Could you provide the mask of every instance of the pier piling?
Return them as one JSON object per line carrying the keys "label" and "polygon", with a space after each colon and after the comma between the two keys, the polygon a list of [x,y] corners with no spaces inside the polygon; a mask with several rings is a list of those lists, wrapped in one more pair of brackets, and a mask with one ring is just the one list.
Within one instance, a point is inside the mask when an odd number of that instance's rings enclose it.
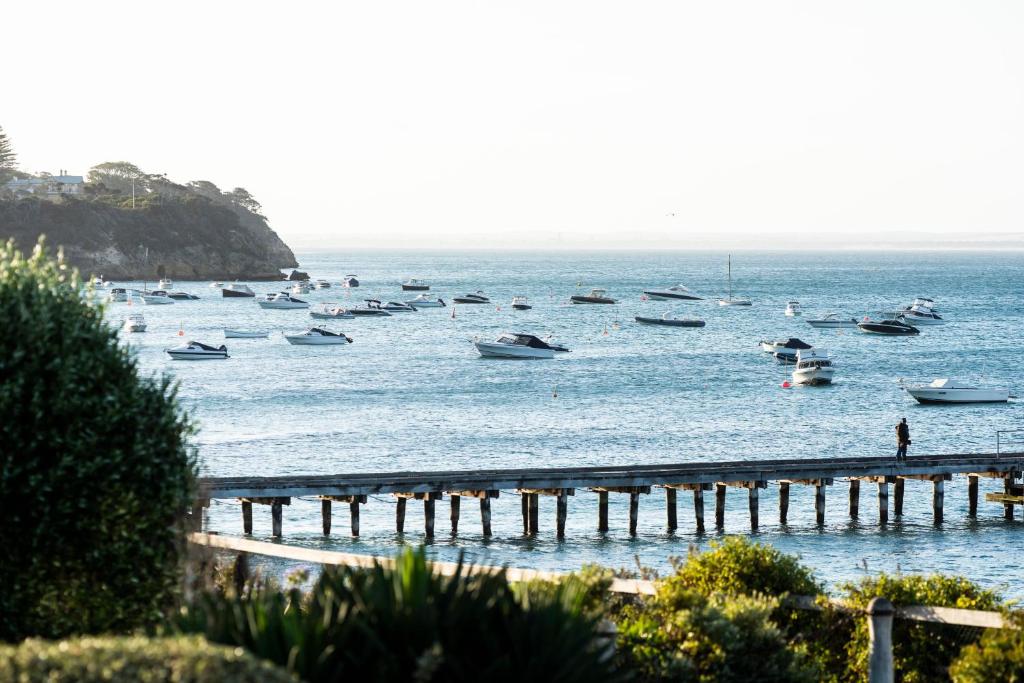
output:
{"label": "pier piling", "polygon": [[357,499],[360,497],[355,497],[349,502],[350,512],[350,521],[351,535],[354,537],[358,537],[360,533],[360,503]]}
{"label": "pier piling", "polygon": [[535,493],[528,494],[529,518],[529,535],[534,536],[538,534],[539,530],[539,494]]}
{"label": "pier piling", "polygon": [[451,529],[451,535],[456,536],[458,532],[458,528],[461,503],[461,496],[454,494],[450,496],[450,503],[451,509],[450,513]]}
{"label": "pier piling", "polygon": [[252,503],[244,498],[241,502],[243,525],[243,533],[246,535],[252,535]]}
{"label": "pier piling", "polygon": [[780,524],[785,525],[787,524],[790,494],[790,484],[787,480],[779,483],[780,488],[779,495],[779,514]]}
{"label": "pier piling", "polygon": [[328,498],[322,496],[321,501],[322,530],[323,536],[329,536],[331,532],[332,520],[332,501]]}
{"label": "pier piling", "polygon": [[716,529],[720,531],[724,529],[725,504],[726,498],[726,485],[723,483],[716,483],[716,498],[715,519]]}
{"label": "pier piling", "polygon": [[901,477],[897,477],[894,483],[894,494],[893,513],[896,518],[902,517],[903,513],[903,508],[905,488],[905,479]]}
{"label": "pier piling", "polygon": [[609,531],[608,518],[608,491],[599,491],[599,510],[598,531],[603,533]]}
{"label": "pier piling", "polygon": [[275,498],[271,504],[272,522],[272,536],[278,538],[282,536],[282,504],[280,499]]}
{"label": "pier piling", "polygon": [[561,540],[565,535],[565,527],[567,516],[567,501],[568,491],[563,489],[558,492],[556,499],[556,537]]}
{"label": "pier piling", "polygon": [[969,516],[973,518],[977,516],[978,502],[979,479],[977,475],[970,474],[972,475],[968,475],[968,480]]}
{"label": "pier piling", "polygon": [[425,534],[427,538],[433,538],[434,534],[435,518],[435,499],[429,495],[423,498],[425,527]]}
{"label": "pier piling", "polygon": [[856,479],[851,479],[849,483],[850,484],[849,495],[849,516],[854,519],[858,517],[859,513],[860,481]]}
{"label": "pier piling", "polygon": [[823,526],[825,522],[825,512],[826,482],[819,480],[815,485],[815,501],[816,523],[819,526]]}
{"label": "pier piling", "polygon": [[[1012,495],[1013,491],[1014,477],[1012,474],[1004,478],[1004,495]],[[1012,503],[1004,503],[1004,519],[1009,520],[1014,520],[1014,509]]]}
{"label": "pier piling", "polygon": [[699,486],[693,489],[694,508],[696,528],[695,529],[697,534],[705,534],[704,511],[704,489]]}
{"label": "pier piling", "polygon": [[667,524],[667,528],[670,533],[677,529],[677,500],[676,489],[669,487],[665,488],[666,498]]}
{"label": "pier piling", "polygon": [[940,479],[933,480],[933,515],[935,524],[940,525],[943,521],[944,491],[944,480]]}
{"label": "pier piling", "polygon": [[888,523],[888,483],[884,478],[878,480],[878,499],[879,523],[884,525]]}
{"label": "pier piling", "polygon": [[750,515],[751,531],[757,531],[759,524],[758,514],[759,496],[759,488],[756,486],[751,486],[748,490],[748,503]]}
{"label": "pier piling", "polygon": [[396,507],[396,530],[398,534],[404,534],[404,528],[407,498],[403,497],[398,497]]}
{"label": "pier piling", "polygon": [[521,493],[521,509],[523,525],[523,535],[529,535],[530,531],[529,514],[529,494],[525,493]]}
{"label": "pier piling", "polygon": [[490,498],[486,496],[481,498],[480,499],[480,507],[482,528],[482,532],[485,537],[489,537],[492,533],[491,528],[491,511]]}
{"label": "pier piling", "polygon": [[630,496],[629,509],[629,532],[630,536],[636,536],[638,520],[638,515],[639,493],[632,492],[628,495]]}

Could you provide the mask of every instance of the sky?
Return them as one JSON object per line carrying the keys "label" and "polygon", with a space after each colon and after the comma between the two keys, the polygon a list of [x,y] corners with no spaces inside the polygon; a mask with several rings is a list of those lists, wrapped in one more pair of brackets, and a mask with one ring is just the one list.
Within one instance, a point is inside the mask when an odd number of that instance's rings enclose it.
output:
{"label": "sky", "polygon": [[81,173],[102,161],[127,160],[179,182],[204,178],[226,189],[243,185],[261,201],[273,228],[293,247],[707,248],[929,246],[1024,243],[1024,4],[1018,0],[716,1],[569,2],[541,1],[199,2],[8,2],[0,9],[1,125],[11,138],[24,170]]}

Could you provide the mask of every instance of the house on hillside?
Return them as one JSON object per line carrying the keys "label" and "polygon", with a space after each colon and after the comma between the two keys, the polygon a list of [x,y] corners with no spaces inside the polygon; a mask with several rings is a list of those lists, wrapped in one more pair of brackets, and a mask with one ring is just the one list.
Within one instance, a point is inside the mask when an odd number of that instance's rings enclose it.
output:
{"label": "house on hillside", "polygon": [[65,196],[79,196],[83,193],[84,185],[84,176],[69,175],[63,169],[58,175],[42,174],[38,177],[15,178],[7,182],[4,187],[18,196],[38,196],[50,199],[55,199]]}

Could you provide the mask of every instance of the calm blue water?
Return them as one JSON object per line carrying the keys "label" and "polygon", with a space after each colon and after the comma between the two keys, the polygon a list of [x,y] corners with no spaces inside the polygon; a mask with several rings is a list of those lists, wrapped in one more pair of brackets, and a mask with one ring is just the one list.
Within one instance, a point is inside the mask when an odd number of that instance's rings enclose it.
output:
{"label": "calm blue water", "polygon": [[[181,395],[202,427],[198,442],[204,471],[214,476],[674,462],[893,454],[893,424],[905,415],[912,429],[912,454],[994,450],[996,430],[1022,427],[1023,405],[919,407],[897,386],[897,378],[924,381],[945,375],[1024,390],[1021,382],[1024,253],[737,253],[733,259],[734,293],[754,300],[751,309],[721,308],[713,300],[725,291],[725,253],[416,253],[364,252],[299,254],[302,269],[336,283],[347,273],[357,273],[363,287],[313,292],[310,301],[406,300],[398,284],[411,276],[428,281],[442,298],[482,289],[496,305],[433,309],[385,318],[331,322],[356,341],[345,348],[292,347],[280,335],[309,326],[307,311],[263,311],[250,299],[224,299],[205,282],[175,284],[204,298],[199,301],[131,309],[145,313],[150,331],[130,339],[145,371],[171,371],[181,382]],[[966,480],[947,482],[945,525],[932,527],[930,483],[907,482],[904,518],[879,530],[873,486],[862,486],[860,522],[847,518],[845,481],[829,489],[825,531],[814,526],[813,489],[793,486],[788,527],[777,525],[777,488],[762,492],[760,539],[797,554],[829,584],[876,571],[957,572],[1020,597],[1024,589],[1018,582],[1022,522],[1004,523],[1001,506],[983,502],[976,522],[966,517]],[[680,494],[678,533],[665,533],[664,493],[658,490],[641,500],[639,536],[627,536],[628,497],[611,495],[611,533],[596,532],[597,495],[580,490],[570,501],[566,543],[554,540],[554,500],[541,499],[541,535],[530,541],[521,536],[520,498],[508,492],[493,504],[494,538],[482,543],[475,501],[464,500],[458,539],[448,538],[447,503],[440,503],[433,553],[450,560],[463,550],[473,560],[564,571],[585,564],[668,566],[668,558],[707,542],[693,534],[691,497]],[[379,496],[363,507],[361,538],[349,538],[346,506],[336,506],[333,537],[322,539],[318,501],[294,500],[284,520],[286,542],[354,552],[392,553],[400,544],[422,541],[422,507],[410,502],[404,538],[394,534],[394,500]],[[850,331],[817,330],[783,314],[787,299],[802,301],[806,316],[831,311],[861,317],[909,303],[916,296],[934,297],[948,325],[928,328],[917,338],[881,338]],[[782,389],[788,373],[757,348],[758,340],[793,336],[830,351],[838,367],[834,386]],[[573,350],[567,358],[533,362],[482,360],[468,340],[508,330],[553,335]],[[220,345],[223,326],[273,329],[268,340],[227,340],[231,360],[206,363],[173,362],[161,351],[184,337]],[[708,320],[704,330],[653,328],[632,323],[633,315],[658,315],[668,307]],[[681,282],[710,300],[688,303],[641,301],[641,289]],[[232,534],[241,533],[239,505],[222,501],[209,509],[209,529]],[[730,489],[725,532],[749,533],[745,491]],[[599,286],[621,301],[617,306],[568,306],[568,295]],[[256,507],[255,538],[270,538],[269,509]],[[516,294],[528,295],[534,310],[514,313],[508,302]],[[129,308],[113,303],[109,317],[119,323]],[[275,284],[253,283],[257,293],[280,290]],[[982,480],[982,491],[996,490],[996,480]]]}

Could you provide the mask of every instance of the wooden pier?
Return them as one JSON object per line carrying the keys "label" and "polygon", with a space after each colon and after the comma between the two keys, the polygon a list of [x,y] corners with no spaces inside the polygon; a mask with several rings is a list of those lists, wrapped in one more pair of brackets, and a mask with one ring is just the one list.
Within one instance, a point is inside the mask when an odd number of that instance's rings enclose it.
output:
{"label": "wooden pier", "polygon": [[893,486],[893,516],[903,515],[904,483],[907,479],[931,481],[934,523],[942,524],[946,482],[954,476],[968,477],[968,515],[978,514],[979,478],[1003,479],[1003,493],[988,493],[986,499],[1003,504],[1005,519],[1014,519],[1014,504],[1024,504],[1017,481],[1024,470],[1024,453],[917,455],[899,464],[893,457],[847,457],[815,459],[714,462],[598,467],[298,475],[275,477],[210,477],[200,479],[199,496],[192,509],[193,526],[201,525],[202,509],[213,499],[235,499],[241,501],[243,532],[252,533],[252,504],[271,506],[272,533],[279,538],[283,532],[283,509],[295,496],[317,497],[321,502],[324,535],[331,534],[332,503],[348,503],[352,536],[360,535],[359,511],[371,495],[393,495],[396,499],[396,531],[403,533],[408,499],[423,501],[426,537],[434,536],[436,501],[449,498],[452,535],[457,534],[463,498],[478,499],[483,535],[491,536],[491,500],[504,492],[521,495],[524,536],[540,533],[539,497],[550,496],[556,501],[555,535],[563,539],[570,498],[581,491],[598,494],[598,531],[608,531],[608,494],[629,495],[629,533],[636,535],[640,497],[660,488],[665,492],[667,529],[678,529],[677,492],[688,491],[693,495],[696,533],[705,532],[704,491],[714,491],[716,530],[724,529],[727,489],[745,489],[752,531],[758,529],[760,492],[771,483],[779,485],[779,521],[786,525],[791,485],[813,486],[816,525],[824,525],[827,490],[841,481],[849,484],[849,516],[859,518],[861,482],[873,483],[877,486],[878,520],[881,525],[889,522],[889,486]]}

